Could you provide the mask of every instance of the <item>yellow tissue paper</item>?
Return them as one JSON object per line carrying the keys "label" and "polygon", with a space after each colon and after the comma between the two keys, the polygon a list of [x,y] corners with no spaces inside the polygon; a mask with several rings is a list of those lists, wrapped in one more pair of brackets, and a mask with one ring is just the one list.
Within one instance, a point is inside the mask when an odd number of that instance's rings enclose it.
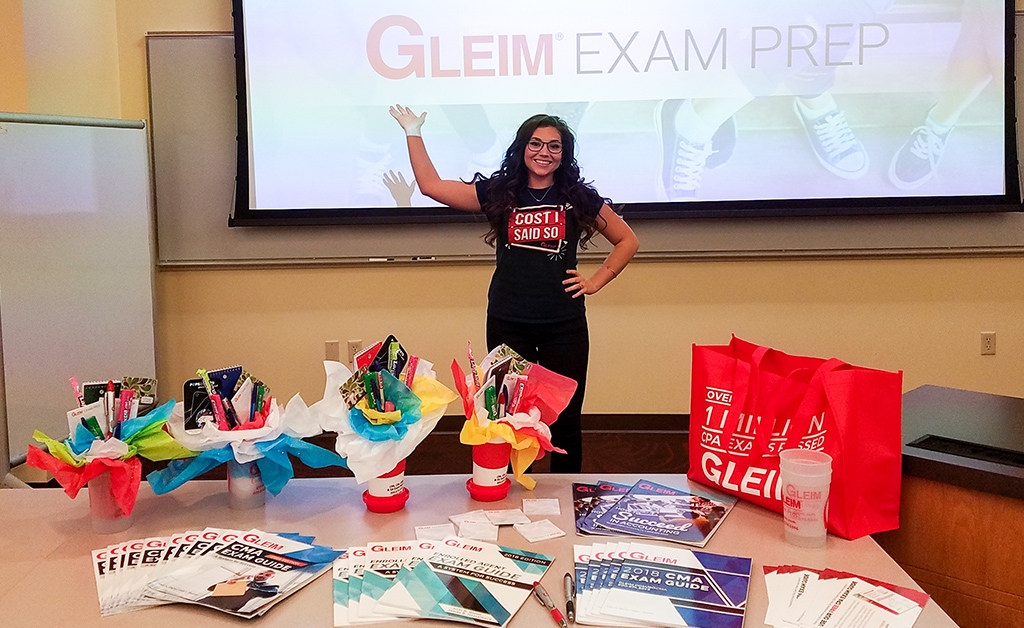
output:
{"label": "yellow tissue paper", "polygon": [[528,468],[537,458],[541,449],[539,441],[536,437],[517,433],[510,424],[498,421],[490,422],[484,426],[478,425],[476,421],[467,420],[463,426],[460,435],[460,442],[469,445],[480,445],[488,442],[497,437],[512,445],[511,462],[514,476],[521,485],[531,491],[535,486],[537,482],[525,474]]}

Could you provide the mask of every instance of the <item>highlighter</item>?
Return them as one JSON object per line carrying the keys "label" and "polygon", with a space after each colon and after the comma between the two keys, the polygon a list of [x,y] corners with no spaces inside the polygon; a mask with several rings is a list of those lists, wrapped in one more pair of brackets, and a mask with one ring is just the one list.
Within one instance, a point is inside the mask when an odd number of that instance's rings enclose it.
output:
{"label": "highlighter", "polygon": [[366,392],[367,401],[367,405],[369,408],[376,409],[378,405],[376,397],[376,392],[375,379],[373,373],[367,373],[363,375],[363,385]]}
{"label": "highlighter", "polygon": [[397,376],[396,370],[398,362],[398,355],[400,348],[400,344],[396,341],[394,341],[389,344],[388,351],[388,365],[387,367],[388,371]]}
{"label": "highlighter", "polygon": [[485,391],[485,404],[487,411],[489,420],[494,421],[498,419],[497,396],[494,386],[488,386]]}
{"label": "highlighter", "polygon": [[378,411],[383,412],[385,408],[383,379],[382,372],[379,371],[374,374],[375,378],[375,388],[377,395],[376,399]]}
{"label": "highlighter", "polygon": [[417,356],[413,355],[409,359],[407,363],[407,369],[406,373],[405,384],[411,389],[415,377],[419,359]]}

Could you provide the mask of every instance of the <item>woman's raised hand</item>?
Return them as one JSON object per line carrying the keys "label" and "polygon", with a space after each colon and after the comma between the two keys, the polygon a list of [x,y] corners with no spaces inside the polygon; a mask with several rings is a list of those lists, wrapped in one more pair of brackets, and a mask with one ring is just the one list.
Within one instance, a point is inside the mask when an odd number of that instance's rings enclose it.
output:
{"label": "woman's raised hand", "polygon": [[405,131],[407,136],[421,136],[420,130],[425,120],[427,114],[424,112],[418,116],[409,108],[397,104],[390,107],[389,112],[399,123]]}

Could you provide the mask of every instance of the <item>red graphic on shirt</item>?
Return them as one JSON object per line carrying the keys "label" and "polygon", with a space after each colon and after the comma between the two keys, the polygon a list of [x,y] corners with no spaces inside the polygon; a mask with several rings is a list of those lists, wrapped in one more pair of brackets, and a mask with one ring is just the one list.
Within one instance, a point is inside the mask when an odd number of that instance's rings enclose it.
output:
{"label": "red graphic on shirt", "polygon": [[556,206],[541,206],[539,207],[521,208],[513,211],[509,218],[508,229],[508,242],[513,246],[550,252],[560,251],[565,237],[565,212],[563,208]]}

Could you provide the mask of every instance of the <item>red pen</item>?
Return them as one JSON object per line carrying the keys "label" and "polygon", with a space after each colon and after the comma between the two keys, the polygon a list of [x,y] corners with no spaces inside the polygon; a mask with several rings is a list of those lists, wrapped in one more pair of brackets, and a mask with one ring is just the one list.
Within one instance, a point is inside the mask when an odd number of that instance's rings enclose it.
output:
{"label": "red pen", "polygon": [[554,604],[548,593],[543,587],[539,581],[535,581],[533,585],[533,592],[538,600],[550,613],[561,628],[567,628],[567,624],[562,614]]}

